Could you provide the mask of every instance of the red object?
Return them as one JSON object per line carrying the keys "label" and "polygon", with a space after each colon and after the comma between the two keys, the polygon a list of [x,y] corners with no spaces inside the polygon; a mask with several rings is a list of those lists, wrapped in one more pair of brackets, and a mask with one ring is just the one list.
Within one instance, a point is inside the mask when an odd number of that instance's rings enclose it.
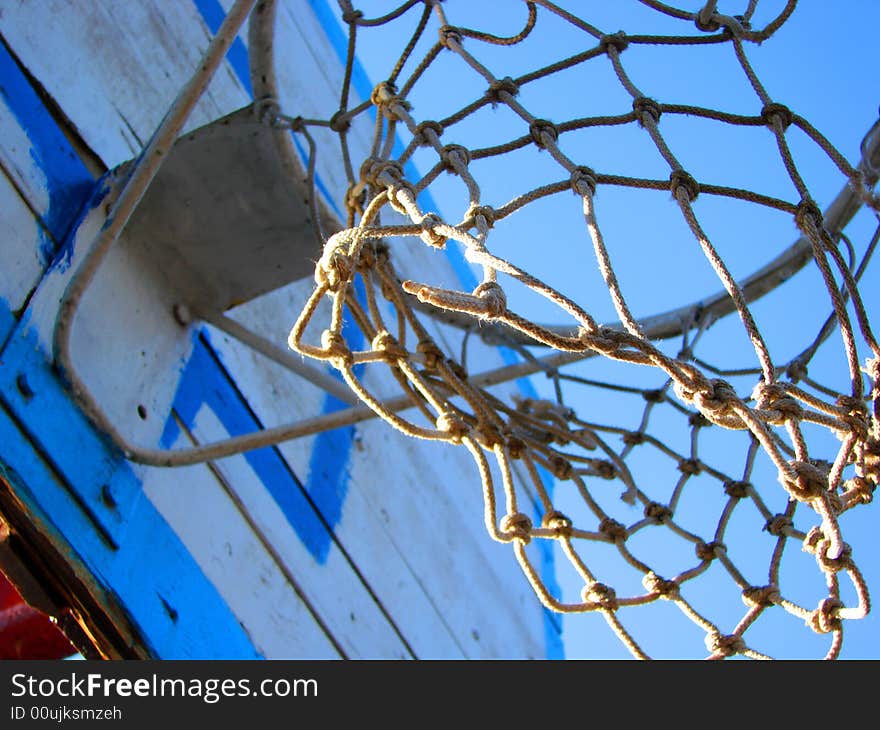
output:
{"label": "red object", "polygon": [[0,571],[0,659],[61,659],[75,654],[76,650],[47,615],[28,606],[15,588]]}

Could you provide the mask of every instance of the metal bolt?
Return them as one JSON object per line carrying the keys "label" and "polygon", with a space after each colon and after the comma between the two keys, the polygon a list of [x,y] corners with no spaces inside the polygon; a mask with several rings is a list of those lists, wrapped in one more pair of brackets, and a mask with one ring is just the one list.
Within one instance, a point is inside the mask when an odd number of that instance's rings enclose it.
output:
{"label": "metal bolt", "polygon": [[34,397],[35,394],[29,383],[25,374],[20,372],[16,378],[16,385],[18,390],[25,400],[29,400]]}
{"label": "metal bolt", "polygon": [[187,305],[183,303],[175,303],[172,309],[172,313],[175,320],[180,326],[185,327],[191,323],[193,318],[192,313]]}
{"label": "metal bolt", "polygon": [[111,488],[109,484],[103,484],[101,488],[101,498],[103,502],[107,507],[112,508],[116,508],[118,503],[117,502]]}

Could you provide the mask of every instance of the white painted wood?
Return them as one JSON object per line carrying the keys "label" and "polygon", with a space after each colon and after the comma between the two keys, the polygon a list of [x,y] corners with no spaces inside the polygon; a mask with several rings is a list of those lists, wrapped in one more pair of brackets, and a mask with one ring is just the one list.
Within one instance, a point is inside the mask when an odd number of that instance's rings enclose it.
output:
{"label": "white painted wood", "polygon": [[42,214],[49,208],[49,196],[45,174],[40,167],[36,156],[32,154],[31,141],[0,96],[0,167],[10,181],[33,211]]}
{"label": "white painted wood", "polygon": [[[471,657],[543,658],[545,654],[541,608],[517,566],[509,546],[492,542],[483,528],[482,505],[473,504],[471,509],[463,509],[458,500],[474,503],[479,495],[479,477],[471,463],[464,463],[457,447],[419,444],[392,431],[383,423],[369,422],[357,426],[364,452],[358,452],[351,469],[352,482],[366,493],[381,514],[386,515],[393,541],[404,551],[412,570],[420,576],[426,591]],[[395,467],[387,472],[377,469],[375,465],[392,460]]]}
{"label": "white painted wood", "polygon": [[[272,558],[207,465],[196,465],[175,470],[151,469],[144,479],[144,492],[166,519],[239,620],[253,641],[256,649],[268,658],[335,658],[339,656],[333,645],[293,588],[285,579]],[[183,431],[174,446],[185,447],[193,443]]]}
{"label": "white painted wood", "polygon": [[0,174],[0,262],[0,297],[12,311],[16,311],[22,307],[27,297],[37,284],[42,273],[43,266],[38,252],[41,235],[46,235],[42,228],[9,180],[5,175]]}
{"label": "white painted wood", "polygon": [[[56,0],[52,2],[20,3],[5,8],[0,18],[0,31],[24,64],[59,105],[86,143],[110,168],[135,156],[155,129],[176,94],[197,65],[210,37],[194,2],[166,2],[162,0],[135,2]],[[200,126],[247,103],[247,94],[228,68],[219,73],[191,119],[188,129]]]}
{"label": "white painted wood", "polygon": [[[191,348],[191,333],[174,321],[172,310],[175,296],[153,263],[123,245],[112,249],[83,300],[74,324],[72,349],[75,366],[85,375],[86,383],[114,422],[122,425],[135,443],[157,445],[173,398],[180,372]],[[65,257],[44,276],[31,302],[27,327],[47,355],[51,358],[53,335],[59,299],[70,277],[102,226],[113,192],[86,215],[74,238],[70,261]]]}
{"label": "white painted wood", "polygon": [[[336,538],[355,566],[334,546],[326,566],[316,565],[242,456],[225,459],[216,468],[279,555],[325,623],[350,656],[400,656],[404,647],[354,571],[355,567],[419,657],[544,656],[542,612],[507,547],[492,543],[483,529],[478,476],[465,450],[406,440],[379,422],[360,425],[348,467],[350,479]],[[60,0],[52,3],[24,3],[0,15],[0,31],[88,145],[110,167],[136,156],[194,66],[207,41],[207,32],[193,3]],[[170,317],[174,297],[154,265],[119,246],[112,252],[85,301],[74,336],[74,354],[112,418],[140,443],[156,444],[188,351],[188,335]],[[282,586],[283,572],[253,546],[258,537],[219,493],[217,477],[205,466],[184,470],[143,470],[150,496],[251,631],[270,638],[276,618],[300,611]],[[306,2],[296,2],[279,16],[279,72],[289,98],[282,101],[287,113],[327,117],[335,108],[341,66]],[[212,339],[243,395],[266,426],[320,413],[325,394],[215,332]],[[282,343],[310,286],[306,280],[236,309],[238,320]],[[455,272],[445,256],[409,239],[394,245],[394,259],[402,274],[444,285],[457,285]],[[188,125],[191,129],[247,104],[249,99],[228,66],[224,66]],[[69,274],[55,269],[45,278],[34,300],[31,326],[48,349],[57,301]],[[340,200],[346,186],[337,151],[323,149],[318,171],[333,197]],[[279,450],[297,474],[306,481],[314,437],[284,444]],[[73,266],[104,220],[102,209],[87,217],[77,237]],[[208,410],[195,423],[195,436],[202,442],[223,434]],[[366,154],[371,127],[365,115],[351,135],[356,156]],[[258,641],[268,655],[297,654],[293,637],[281,638],[277,647],[266,637]],[[242,581],[252,581],[261,570],[274,588],[235,594]],[[501,363],[498,354],[485,347],[471,364],[473,371]],[[457,352],[460,334],[431,325],[439,341]],[[369,375],[368,383],[380,391],[390,388],[388,375]],[[242,547],[231,557],[224,554],[227,530]],[[252,556],[259,570],[249,574],[241,555]],[[135,416],[141,402],[148,407],[146,422]],[[261,623],[260,612],[280,611]]]}
{"label": "white painted wood", "polygon": [[[322,618],[328,629],[351,658],[409,658],[408,651],[336,544],[331,542],[326,560],[323,564],[318,564],[293,530],[279,507],[243,456],[234,456],[219,461],[214,465],[253,520],[254,526],[278,555],[286,567],[299,583],[306,598]],[[228,435],[215,414],[208,407],[201,407],[192,428],[193,433],[200,442],[217,440]]]}

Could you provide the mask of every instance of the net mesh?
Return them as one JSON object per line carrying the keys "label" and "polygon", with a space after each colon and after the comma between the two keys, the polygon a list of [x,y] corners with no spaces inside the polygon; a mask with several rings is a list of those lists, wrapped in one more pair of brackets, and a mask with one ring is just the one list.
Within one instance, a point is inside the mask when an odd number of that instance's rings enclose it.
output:
{"label": "net mesh", "polygon": [[[348,182],[342,229],[330,234],[315,228],[324,252],[316,265],[316,284],[292,330],[289,344],[300,353],[333,364],[358,398],[392,426],[408,436],[464,447],[473,458],[482,488],[485,527],[491,537],[510,546],[541,603],[554,612],[600,614],[634,657],[649,655],[630,623],[639,625],[634,608],[670,602],[698,629],[710,657],[765,657],[755,625],[761,616],[786,616],[828,637],[827,657],[839,655],[846,620],[865,617],[870,607],[867,587],[842,531],[844,513],[871,500],[878,479],[878,346],[857,286],[879,236],[858,247],[828,226],[801,173],[789,138],[797,128],[829,159],[858,201],[877,211],[876,172],[867,162],[854,167],[813,125],[772,97],[749,62],[749,47],[770,40],[796,9],[792,0],[761,29],[751,26],[759,3],[751,1],[741,16],[724,16],[711,1],[690,12],[653,0],[641,4],[682,24],[680,36],[606,32],[549,1],[516,3],[526,22],[510,37],[456,25],[441,2],[410,0],[385,16],[372,18],[340,1],[343,23],[348,29],[348,61],[338,103],[322,120],[293,117],[274,107],[274,124],[288,127],[308,143],[311,202],[316,207],[315,134],[337,135]],[[614,187],[658,191],[668,197],[723,288],[724,295],[655,319],[636,319],[599,224],[601,192]],[[774,358],[753,313],[753,301],[792,273],[746,279],[734,275],[702,225],[699,203],[708,198],[735,199],[791,217],[802,237],[784,258],[812,267],[832,315],[795,358]],[[502,222],[561,194],[582,207],[585,232],[619,322],[604,326],[582,305],[506,257]],[[627,49],[636,46],[726,46],[753,91],[753,115],[662,102],[645,94],[627,70]],[[683,115],[770,136],[796,196],[791,201],[749,189],[712,184],[689,173],[663,132],[665,120]],[[549,120],[528,107],[520,92],[529,84],[591,64],[609,64],[631,107],[613,114]],[[593,168],[570,152],[566,140],[580,129],[631,126],[647,137],[668,167],[668,178],[631,177]],[[512,49],[525,42],[546,17],[568,24],[582,36],[582,50],[513,78],[479,61],[482,48]],[[508,397],[466,369],[475,334],[518,352],[523,362],[548,376],[549,397]],[[466,292],[400,277],[391,253],[400,245],[458,246],[483,275],[475,289]],[[418,118],[410,99],[429,78],[432,65],[452,58],[460,74],[480,80],[481,95],[438,120]],[[536,186],[527,169],[516,168],[521,191],[508,202],[486,202],[476,164],[528,148],[554,161],[555,180]],[[356,52],[361,35],[388,24],[396,27],[401,54],[367,102],[351,105]],[[517,116],[522,135],[483,147],[467,143],[467,120],[487,108],[508,110]],[[731,334],[720,364],[700,351],[711,327],[729,313],[751,343],[756,365],[737,369],[747,352]],[[829,386],[813,378],[808,368],[831,334],[842,341],[846,387]],[[461,185],[467,203],[459,210],[426,210],[423,194],[446,173]],[[572,597],[541,574],[541,546],[563,555],[582,590]],[[514,309],[512,290],[527,289],[553,305],[557,322],[546,326]],[[368,156],[356,159],[349,139],[356,121],[369,120],[373,132]],[[699,580],[734,600],[715,616],[701,607]],[[465,331],[461,351],[440,340],[426,314]],[[372,369],[384,369],[404,395],[389,400],[370,387]],[[789,583],[781,573],[785,555],[800,547],[813,556],[809,570],[798,564]],[[435,161],[420,176],[409,163],[432,153]],[[485,11],[486,25],[498,22],[498,10]],[[748,547],[738,554],[731,541],[734,536]],[[773,317],[792,319],[793,311],[775,311]]]}

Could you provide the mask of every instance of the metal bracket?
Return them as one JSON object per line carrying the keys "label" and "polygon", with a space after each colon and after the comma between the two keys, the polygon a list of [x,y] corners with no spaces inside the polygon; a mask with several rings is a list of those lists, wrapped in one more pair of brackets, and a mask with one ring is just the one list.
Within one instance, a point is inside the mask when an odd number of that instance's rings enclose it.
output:
{"label": "metal bracket", "polygon": [[313,273],[313,263],[320,255],[307,200],[308,192],[303,179],[285,173],[278,158],[273,129],[258,118],[258,112],[253,104],[177,139],[124,229],[125,242],[143,247],[166,275],[184,303],[201,318],[208,318]]}

